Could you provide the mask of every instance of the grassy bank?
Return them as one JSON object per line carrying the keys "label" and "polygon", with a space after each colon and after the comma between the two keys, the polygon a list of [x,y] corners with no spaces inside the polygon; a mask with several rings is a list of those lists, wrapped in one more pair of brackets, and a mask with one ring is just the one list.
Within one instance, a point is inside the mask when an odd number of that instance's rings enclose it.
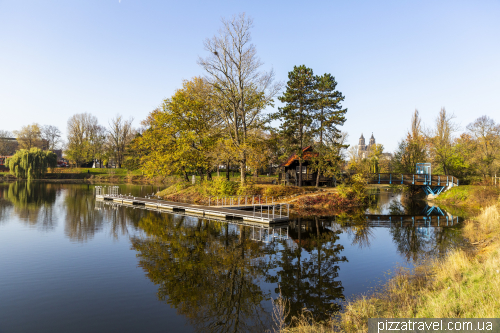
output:
{"label": "grassy bank", "polygon": [[471,245],[471,249],[460,249],[451,251],[446,257],[417,267],[414,272],[400,271],[378,292],[369,297],[362,297],[347,304],[344,309],[345,311],[326,323],[317,323],[306,312],[292,320],[292,325],[281,329],[280,332],[366,332],[368,318],[500,318],[500,210],[497,203],[482,210],[480,214],[465,223],[463,233]]}
{"label": "grassy bank", "polygon": [[[133,184],[162,184],[172,182],[170,178],[164,178],[150,179],[142,175],[141,171],[132,171],[121,168],[114,169],[110,168],[54,168],[49,170],[40,180],[49,182],[68,183],[105,183],[118,184],[122,183]],[[0,175],[0,181],[13,181],[17,179],[8,172],[2,172]]]}
{"label": "grassy bank", "polygon": [[295,198],[301,195],[317,192],[318,189],[311,187],[301,187],[261,184],[253,184],[250,179],[246,186],[241,186],[239,182],[235,181],[228,181],[222,177],[216,177],[211,181],[205,181],[202,183],[193,184],[185,182],[179,182],[156,194],[166,200],[202,204],[207,204],[209,197],[226,197],[249,196],[258,196],[270,198],[272,197],[275,201]]}
{"label": "grassy bank", "polygon": [[479,211],[482,207],[486,207],[495,204],[500,194],[500,188],[491,186],[467,185],[454,187],[443,193],[433,200],[434,203],[441,205],[461,207]]}

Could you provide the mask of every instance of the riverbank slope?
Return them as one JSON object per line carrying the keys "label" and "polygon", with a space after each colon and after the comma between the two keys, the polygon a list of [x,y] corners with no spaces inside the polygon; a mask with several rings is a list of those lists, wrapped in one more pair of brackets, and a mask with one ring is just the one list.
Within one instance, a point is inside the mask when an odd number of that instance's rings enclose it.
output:
{"label": "riverbank slope", "polygon": [[[284,328],[280,332],[367,332],[367,322],[370,318],[500,318],[500,209],[497,195],[492,205],[482,209],[480,213],[464,223],[463,234],[469,243],[468,247],[453,250],[442,259],[436,259],[429,263],[419,265],[413,272],[401,270],[379,291],[370,296],[361,297],[346,304],[343,312],[326,323],[316,323],[306,312],[292,320],[292,326]],[[476,189],[464,190],[471,193],[469,200],[477,196]],[[478,197],[489,197],[486,192]],[[463,191],[457,191],[456,195]]]}

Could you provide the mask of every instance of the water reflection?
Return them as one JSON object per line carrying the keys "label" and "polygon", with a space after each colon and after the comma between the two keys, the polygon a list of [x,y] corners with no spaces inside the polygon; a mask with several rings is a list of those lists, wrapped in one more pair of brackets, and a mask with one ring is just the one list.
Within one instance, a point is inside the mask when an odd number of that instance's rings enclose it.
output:
{"label": "water reflection", "polygon": [[337,301],[344,299],[342,283],[339,279],[339,262],[347,262],[347,258],[340,253],[345,249],[342,245],[337,243],[341,231],[328,229],[316,218],[308,220],[300,218],[290,223],[290,234],[294,243],[286,242],[279,248],[276,260],[276,266],[280,268],[276,275],[268,274],[268,281],[279,282],[279,287],[274,291],[278,293],[281,289],[282,295],[290,301],[290,315],[296,315],[305,307],[320,319],[324,319],[342,308]]}
{"label": "water reflection", "polygon": [[[168,304],[186,319],[195,332],[263,332],[271,327],[271,299],[280,293],[290,301],[290,317],[307,308],[319,320],[328,318],[334,312],[341,311],[345,297],[367,291],[365,286],[348,284],[363,274],[374,277],[394,267],[396,261],[402,259],[409,265],[430,256],[440,256],[462,243],[459,224],[455,218],[440,208],[427,206],[424,202],[409,202],[397,194],[379,191],[369,208],[339,212],[337,216],[296,218],[283,225],[266,227],[231,221],[220,221],[150,210],[140,207],[123,206],[110,202],[95,202],[92,185],[66,185],[20,182],[0,186],[0,225],[15,215],[24,225],[37,226],[44,230],[62,229],[63,238],[92,247],[97,234],[107,235],[99,238],[115,240],[124,239],[136,253],[139,267],[144,271],[147,279],[156,284],[158,304]],[[151,188],[123,188],[138,196]],[[367,265],[364,258],[374,261],[372,266]],[[134,293],[134,286],[130,286],[130,292]]]}
{"label": "water reflection", "polygon": [[265,275],[275,265],[271,259],[264,256],[265,253],[272,253],[267,244],[250,240],[250,227],[206,220],[151,212],[140,220],[139,225],[146,233],[147,237],[131,237],[133,248],[138,251],[139,264],[147,273],[148,278],[158,286],[158,299],[165,302],[176,308],[179,314],[186,316],[191,324],[200,332],[240,332],[251,331],[260,332],[264,331],[269,321],[269,317],[261,302],[269,300],[270,294],[264,291],[259,284],[259,278]]}
{"label": "water reflection", "polygon": [[9,201],[12,205],[16,214],[26,223],[31,226],[37,226],[41,229],[47,231],[54,229],[54,203],[56,198],[58,187],[53,184],[46,184],[35,182],[16,182],[3,186],[3,197]]}

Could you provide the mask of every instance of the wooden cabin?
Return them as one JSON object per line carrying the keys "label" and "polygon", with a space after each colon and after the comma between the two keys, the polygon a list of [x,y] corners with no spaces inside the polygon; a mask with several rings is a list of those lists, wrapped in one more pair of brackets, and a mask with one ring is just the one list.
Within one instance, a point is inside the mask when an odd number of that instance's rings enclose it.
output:
{"label": "wooden cabin", "polygon": [[[299,160],[296,154],[291,155],[286,162],[280,165],[279,183],[283,185],[290,185],[299,186],[299,172],[302,172],[302,186],[316,186],[317,173],[310,168],[311,160],[319,155],[319,153],[313,151],[312,145],[307,147],[303,148],[303,155],[302,170],[299,170]],[[334,177],[326,177],[320,174],[319,185],[333,186],[335,181]]]}

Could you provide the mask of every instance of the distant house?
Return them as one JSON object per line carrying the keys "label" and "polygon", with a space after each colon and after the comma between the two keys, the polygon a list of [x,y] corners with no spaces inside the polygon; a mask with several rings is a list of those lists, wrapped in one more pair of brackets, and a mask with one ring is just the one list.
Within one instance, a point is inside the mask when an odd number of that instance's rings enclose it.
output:
{"label": "distant house", "polygon": [[[307,147],[303,148],[302,153],[302,170],[300,170],[298,155],[294,154],[288,158],[286,162],[280,165],[279,183],[285,185],[292,185],[299,186],[299,173],[302,173],[302,186],[316,186],[317,172],[310,167],[312,158],[319,156],[320,153],[314,152],[312,145]],[[326,177],[320,174],[319,184],[322,185],[333,186],[335,179],[332,177]]]}

